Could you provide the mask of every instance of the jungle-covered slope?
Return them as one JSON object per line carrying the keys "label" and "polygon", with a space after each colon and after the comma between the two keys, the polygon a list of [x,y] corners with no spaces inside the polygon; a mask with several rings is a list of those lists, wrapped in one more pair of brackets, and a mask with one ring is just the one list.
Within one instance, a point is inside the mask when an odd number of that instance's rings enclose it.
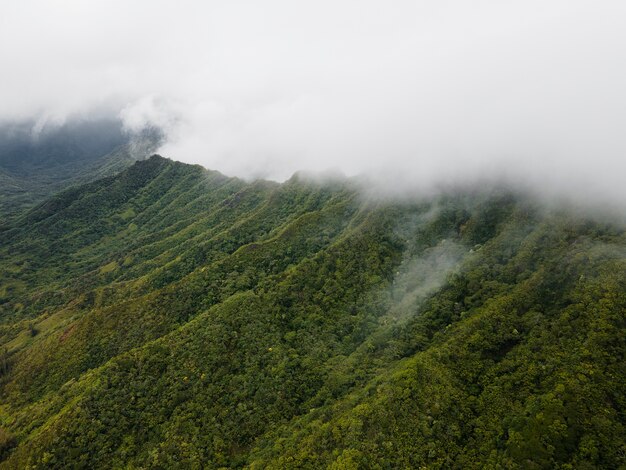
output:
{"label": "jungle-covered slope", "polygon": [[156,148],[160,134],[152,129],[132,136],[124,131],[120,120],[103,119],[71,120],[59,126],[41,126],[32,121],[0,123],[0,226],[4,225],[26,209],[73,185],[81,184],[115,174],[132,165],[135,161],[149,156]]}
{"label": "jungle-covered slope", "polygon": [[58,194],[10,223],[0,236],[0,400],[0,466],[4,468],[499,468],[618,468],[626,464],[625,391],[626,238],[623,226],[588,218],[564,209],[548,209],[528,197],[496,189],[468,190],[399,201],[370,198],[352,181],[314,182],[298,175],[283,184],[260,181],[251,183],[155,156],[117,174]]}

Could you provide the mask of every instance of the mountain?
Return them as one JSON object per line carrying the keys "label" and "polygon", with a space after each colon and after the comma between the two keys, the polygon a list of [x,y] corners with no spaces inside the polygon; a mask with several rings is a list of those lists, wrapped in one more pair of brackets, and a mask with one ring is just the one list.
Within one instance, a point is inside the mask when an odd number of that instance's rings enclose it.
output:
{"label": "mountain", "polygon": [[132,164],[136,160],[149,156],[156,148],[159,138],[158,132],[151,130],[132,136],[123,131],[121,121],[105,118],[88,120],[71,120],[59,126],[43,126],[40,130],[35,122],[11,122],[0,125],[0,220],[12,219],[22,211],[66,188],[115,174]]}
{"label": "mountain", "polygon": [[248,182],[154,156],[113,175],[59,193],[6,224],[0,238],[0,455],[2,468],[615,468],[626,465],[625,393],[626,236],[623,225],[558,207],[548,207],[527,195],[496,188],[452,191],[414,199],[385,200],[367,195],[358,180],[313,181],[299,174],[282,184],[264,181]]}

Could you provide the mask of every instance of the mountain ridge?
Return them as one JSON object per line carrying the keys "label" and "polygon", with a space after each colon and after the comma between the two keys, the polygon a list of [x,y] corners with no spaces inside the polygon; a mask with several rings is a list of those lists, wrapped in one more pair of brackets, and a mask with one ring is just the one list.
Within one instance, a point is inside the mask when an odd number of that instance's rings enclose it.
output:
{"label": "mountain ridge", "polygon": [[151,129],[132,135],[125,132],[120,121],[107,119],[96,119],[91,121],[71,120],[60,126],[45,126],[36,133],[37,124],[31,122],[13,123],[0,123],[0,213],[4,224],[38,203],[43,201],[66,188],[116,174],[139,159],[145,158],[156,149],[161,138],[158,131]]}
{"label": "mountain ridge", "polygon": [[542,468],[547,466],[608,467],[624,464],[623,331],[626,286],[623,229],[566,211],[547,210],[525,195],[487,189],[472,194],[450,193],[403,201],[367,199],[351,183],[292,180],[282,184],[260,181],[250,183],[153,155],[114,176],[68,190],[14,221],[0,244],[2,375],[1,379],[0,442],[4,468],[84,466],[111,467],[349,468],[398,466]]}

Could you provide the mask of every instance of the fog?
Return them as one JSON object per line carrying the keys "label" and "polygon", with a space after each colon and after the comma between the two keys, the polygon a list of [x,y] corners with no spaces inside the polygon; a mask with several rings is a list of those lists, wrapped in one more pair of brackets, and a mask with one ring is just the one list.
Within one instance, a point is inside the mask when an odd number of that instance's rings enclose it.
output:
{"label": "fog", "polygon": [[626,60],[626,3],[621,1],[394,1],[289,1],[242,2],[80,0],[50,1],[26,0],[0,3],[0,103],[0,121],[35,119],[38,127],[94,115],[120,117],[130,133],[151,125],[161,128],[167,138],[159,152],[165,156],[248,178],[260,177],[283,180],[298,170],[366,174],[382,191],[398,192],[449,184],[496,180],[528,186],[539,193],[598,203],[626,203]]}

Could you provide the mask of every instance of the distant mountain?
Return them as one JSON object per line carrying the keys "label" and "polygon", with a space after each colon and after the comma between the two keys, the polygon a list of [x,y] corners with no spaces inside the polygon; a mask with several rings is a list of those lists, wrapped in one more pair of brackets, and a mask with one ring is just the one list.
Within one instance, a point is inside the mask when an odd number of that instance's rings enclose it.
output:
{"label": "distant mountain", "polygon": [[60,126],[46,126],[39,130],[34,122],[5,123],[0,126],[0,220],[6,220],[15,216],[22,210],[42,201],[57,192],[70,186],[83,183],[114,174],[129,166],[135,161],[146,157],[156,150],[159,136],[157,131],[148,131],[140,135],[131,136],[123,131],[121,122],[111,119],[97,119],[95,120],[72,120]]}
{"label": "distant mountain", "polygon": [[260,181],[250,183],[153,155],[115,175],[69,189],[43,202],[5,227],[0,240],[0,468],[619,468],[626,465],[626,323],[626,235],[621,225],[584,217],[564,209],[546,208],[529,197],[497,189],[452,192],[402,202],[367,198],[355,181],[313,182],[297,176],[282,184]]}

